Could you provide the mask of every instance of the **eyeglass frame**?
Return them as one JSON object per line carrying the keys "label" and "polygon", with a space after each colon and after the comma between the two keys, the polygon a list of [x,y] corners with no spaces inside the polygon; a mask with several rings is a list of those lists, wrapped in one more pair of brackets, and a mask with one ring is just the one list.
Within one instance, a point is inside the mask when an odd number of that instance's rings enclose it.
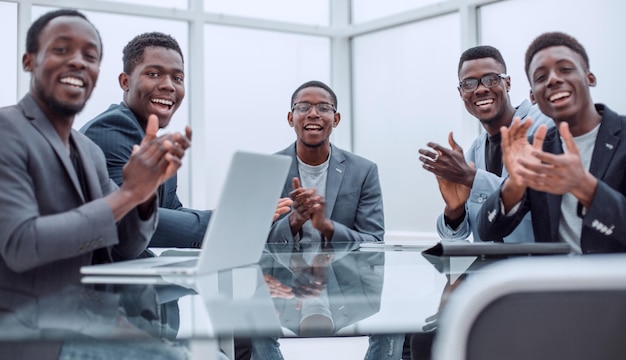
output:
{"label": "eyeglass frame", "polygon": [[314,106],[316,110],[316,111],[321,114],[326,112],[321,112],[318,107],[320,105],[328,105],[332,108],[332,113],[337,113],[337,110],[334,104],[325,102],[314,104],[307,102],[297,102],[292,105],[291,112],[294,112],[295,109],[298,104],[307,104],[311,106],[312,107],[308,111],[303,113],[304,114],[308,114]]}
{"label": "eyeglass frame", "polygon": [[[499,84],[501,80],[508,78],[508,75],[504,73],[497,74],[498,73],[488,73],[479,78],[468,78],[463,80],[458,83],[459,89],[466,93],[469,93],[474,91],[478,88],[480,84],[487,88],[491,88],[495,87]],[[499,79],[499,81],[492,86],[489,86],[483,82],[483,79],[492,75],[496,75]],[[469,80],[475,80],[477,81],[476,85],[473,89],[469,90],[464,89],[462,84]]]}

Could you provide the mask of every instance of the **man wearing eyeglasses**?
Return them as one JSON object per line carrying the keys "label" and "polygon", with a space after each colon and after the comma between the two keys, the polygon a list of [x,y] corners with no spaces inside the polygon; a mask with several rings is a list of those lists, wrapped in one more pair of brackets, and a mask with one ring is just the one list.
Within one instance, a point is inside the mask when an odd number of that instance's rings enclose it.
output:
{"label": "man wearing eyeglasses", "polygon": [[[291,156],[293,160],[281,197],[289,197],[293,201],[292,210],[273,223],[268,238],[269,243],[297,246],[319,243],[324,244],[357,242],[378,242],[383,240],[384,228],[382,193],[376,163],[339,148],[330,142],[331,133],[340,121],[340,114],[337,110],[337,97],[330,87],[320,81],[310,81],[298,86],[291,98],[291,110],[287,116],[288,123],[296,132],[296,141],[278,153]],[[298,331],[301,335],[325,333],[331,334],[357,320],[355,309],[348,306],[337,308],[324,307],[324,296],[317,296],[315,303],[302,300],[300,321]],[[369,348],[365,358],[369,360],[397,359],[401,356],[404,340],[404,334],[384,336],[371,336]],[[252,360],[269,360],[282,358],[276,339],[254,339]]]}
{"label": "man wearing eyeglasses", "polygon": [[[511,104],[509,93],[511,82],[510,77],[506,75],[506,65],[498,49],[490,46],[477,46],[464,51],[460,58],[458,68],[459,83],[458,90],[468,112],[478,119],[485,130],[475,139],[466,155],[455,141],[451,131],[448,138],[450,149],[433,142],[427,144],[430,149],[419,149],[423,168],[435,174],[445,205],[444,213],[437,218],[437,230],[442,240],[466,240],[472,233],[474,242],[481,241],[476,228],[478,211],[488,196],[497,189],[507,175],[502,163],[502,153],[500,149],[500,127],[509,126],[514,118],[533,118],[533,125],[528,133],[532,133],[542,123],[553,127],[551,119],[542,114],[537,107],[525,99],[517,108]],[[501,239],[505,242],[534,242],[530,216],[527,216],[515,232]]]}

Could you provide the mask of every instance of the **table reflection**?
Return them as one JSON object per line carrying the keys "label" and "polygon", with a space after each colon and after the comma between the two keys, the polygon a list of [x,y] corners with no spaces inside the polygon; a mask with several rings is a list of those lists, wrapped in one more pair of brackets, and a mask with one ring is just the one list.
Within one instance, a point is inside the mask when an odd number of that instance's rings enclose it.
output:
{"label": "table reflection", "polygon": [[53,359],[76,358],[88,354],[94,359],[118,357],[124,359],[134,356],[180,359],[187,358],[186,344],[175,341],[179,323],[179,315],[177,302],[162,302],[155,287],[148,285],[118,286],[98,286],[70,285],[39,299],[30,298],[9,289],[1,289],[0,298],[0,358],[23,359]]}
{"label": "table reflection", "polygon": [[335,334],[339,330],[377,313],[380,308],[384,274],[384,252],[363,252],[355,251],[359,246],[354,243],[333,243],[309,242],[296,245],[268,244],[261,260],[260,264],[282,326],[298,336],[326,336]]}

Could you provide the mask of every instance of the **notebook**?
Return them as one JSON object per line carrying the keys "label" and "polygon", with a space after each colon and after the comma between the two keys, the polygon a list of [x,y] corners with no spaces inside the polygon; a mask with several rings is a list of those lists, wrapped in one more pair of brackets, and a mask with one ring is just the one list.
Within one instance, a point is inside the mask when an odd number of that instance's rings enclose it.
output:
{"label": "notebook", "polygon": [[85,266],[80,269],[83,275],[127,275],[138,276],[190,275],[214,273],[218,271],[257,263],[261,257],[275,212],[278,200],[281,195],[291,162],[291,157],[283,155],[270,155],[238,151],[233,155],[217,205],[212,215],[198,256],[161,256],[104,264]]}

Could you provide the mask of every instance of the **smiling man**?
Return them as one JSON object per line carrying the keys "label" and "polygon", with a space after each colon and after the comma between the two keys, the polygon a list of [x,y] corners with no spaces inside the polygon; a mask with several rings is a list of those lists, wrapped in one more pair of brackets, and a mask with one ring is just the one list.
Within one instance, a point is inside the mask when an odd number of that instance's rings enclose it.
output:
{"label": "smiling man", "polygon": [[[339,125],[341,117],[337,109],[337,96],[329,86],[319,81],[309,81],[299,86],[292,94],[286,122],[295,130],[296,140],[277,154],[288,155],[293,159],[283,191],[282,196],[292,198],[292,211],[273,222],[267,242],[296,246],[303,244],[318,244],[376,242],[384,240],[384,221],[382,195],[377,165],[371,161],[337,147],[330,140],[333,129]],[[332,318],[345,318],[343,311],[329,306],[327,292],[325,287],[320,295],[310,301],[303,299],[300,312],[299,334],[303,335],[314,332],[333,333],[338,330]],[[405,335],[395,335],[374,335],[370,337],[370,345],[365,356],[366,360],[374,359],[379,360],[400,358]],[[277,339],[253,339],[253,360],[283,359]]]}
{"label": "smiling man", "polygon": [[[174,114],[180,106],[185,96],[184,77],[185,79],[183,54],[176,40],[170,36],[159,32],[151,32],[136,36],[123,48],[123,71],[118,78],[120,87],[123,91],[123,103],[111,105],[107,110],[93,119],[80,130],[93,140],[105,153],[109,175],[117,184],[121,184],[123,167],[132,152],[133,145],[138,143],[144,135],[148,116],[154,113],[158,118],[159,129],[168,126]],[[157,229],[150,242],[150,247],[200,247],[211,213],[210,209],[203,211],[184,208],[176,195],[177,179],[174,175],[159,190],[159,221]]]}
{"label": "smiling man", "polygon": [[[455,141],[451,132],[448,138],[450,149],[433,142],[427,144],[431,149],[419,149],[423,168],[435,175],[445,204],[444,213],[437,218],[437,231],[443,240],[465,240],[472,234],[474,241],[482,241],[477,233],[476,218],[479,210],[487,196],[497,189],[507,175],[502,163],[502,154],[500,150],[500,126],[508,127],[514,118],[533,118],[535,126],[528,130],[533,132],[540,123],[552,124],[551,119],[543,115],[536,106],[525,100],[517,107],[512,106],[509,94],[511,84],[503,57],[496,48],[489,46],[478,46],[468,49],[461,55],[458,66],[458,91],[468,113],[477,118],[485,131],[475,139],[466,155]],[[529,215],[515,232],[499,240],[506,242],[530,242],[534,240]]]}
{"label": "smiling man", "polygon": [[[169,35],[158,32],[151,32],[137,35],[123,48],[123,71],[118,78],[120,87],[123,91],[123,101],[119,104],[114,104],[81,128],[82,132],[98,144],[105,154],[110,177],[117,183],[121,184],[123,167],[132,152],[132,147],[140,141],[145,131],[147,118],[152,114],[158,117],[159,128],[166,128],[183,101],[185,94],[184,81],[185,77],[183,53],[177,41]],[[159,223],[150,243],[150,247],[200,248],[212,211],[184,208],[177,196],[177,178],[173,175],[159,190]],[[291,203],[290,199],[279,199],[275,217],[287,212]]]}
{"label": "smiling man", "polygon": [[618,115],[603,104],[593,104],[589,88],[596,85],[596,77],[590,70],[589,59],[584,47],[573,37],[557,31],[540,35],[531,44],[526,53],[525,68],[530,84],[531,99],[537,102],[541,111],[550,116],[558,126],[549,130],[542,125],[531,140],[524,136],[530,123],[521,124],[516,121],[509,128],[501,128],[504,163],[510,175],[500,188],[488,198],[478,218],[480,235],[486,239],[499,238],[513,231],[527,212],[532,212],[535,240],[543,242],[568,242],[576,253],[626,252],[626,176],[624,170],[626,166],[626,117]]}

